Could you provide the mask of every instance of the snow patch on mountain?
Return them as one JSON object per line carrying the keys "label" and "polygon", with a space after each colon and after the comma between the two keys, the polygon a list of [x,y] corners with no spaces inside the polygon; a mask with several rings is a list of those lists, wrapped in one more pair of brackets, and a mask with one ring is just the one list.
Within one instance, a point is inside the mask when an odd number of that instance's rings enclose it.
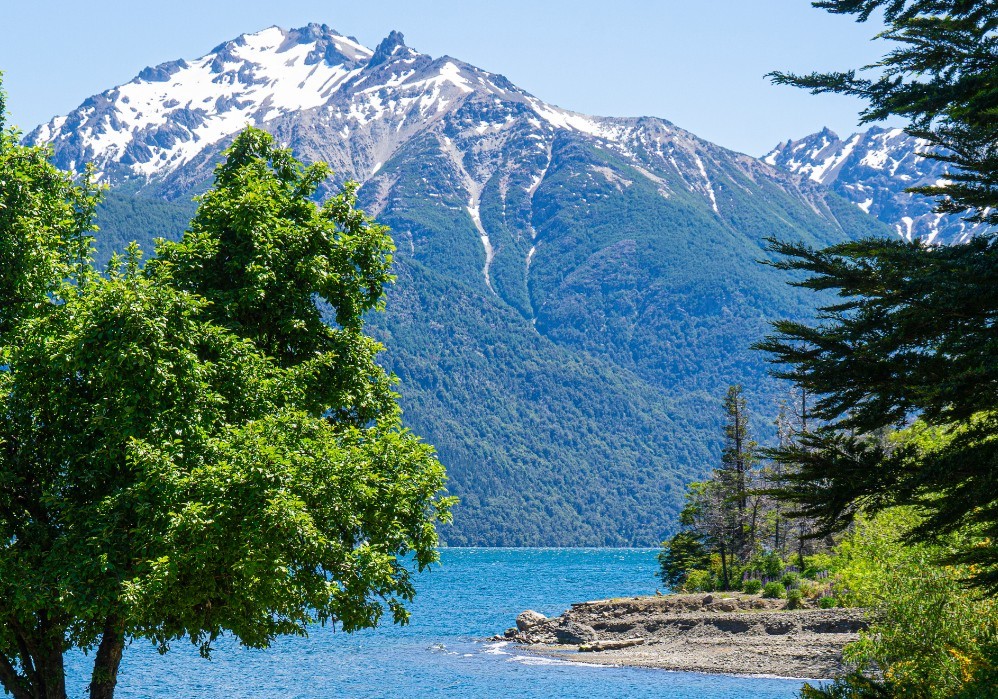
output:
{"label": "snow patch on mountain", "polygon": [[698,154],[694,153],[694,158],[700,173],[703,178],[706,190],[709,196],[714,212],[720,215],[720,211],[717,202],[716,196],[711,182],[704,164],[702,160]]}
{"label": "snow patch on mountain", "polygon": [[932,185],[947,181],[947,164],[923,156],[931,150],[929,142],[909,136],[900,128],[885,129],[876,127],[843,140],[827,129],[802,139],[781,144],[762,159],[768,164],[806,177],[831,188],[866,213],[873,215],[889,225],[905,240],[920,240],[928,244],[949,244],[966,242],[972,237],[987,230],[986,226],[966,222],[960,215],[946,215],[935,213],[933,199],[905,192],[908,188]]}

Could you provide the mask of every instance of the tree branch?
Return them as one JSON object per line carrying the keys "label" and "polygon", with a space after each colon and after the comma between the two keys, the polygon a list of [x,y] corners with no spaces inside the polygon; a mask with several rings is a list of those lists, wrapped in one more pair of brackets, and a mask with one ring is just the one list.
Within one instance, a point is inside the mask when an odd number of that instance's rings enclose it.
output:
{"label": "tree branch", "polygon": [[25,678],[19,675],[14,666],[5,655],[0,654],[0,682],[6,691],[10,693],[15,699],[33,699],[32,695],[28,687],[25,686]]}
{"label": "tree branch", "polygon": [[15,616],[11,615],[8,619],[8,623],[12,629],[19,651],[21,658],[21,666],[28,678],[33,682],[35,686],[41,688],[44,683],[33,662],[32,656],[37,654],[37,648],[33,649],[28,639],[28,635],[26,631]]}

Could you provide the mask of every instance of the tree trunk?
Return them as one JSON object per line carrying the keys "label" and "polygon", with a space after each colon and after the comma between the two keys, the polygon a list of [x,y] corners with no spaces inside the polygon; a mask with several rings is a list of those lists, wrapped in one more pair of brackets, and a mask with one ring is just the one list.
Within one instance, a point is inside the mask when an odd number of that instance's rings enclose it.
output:
{"label": "tree trunk", "polygon": [[774,543],[773,550],[778,553],[782,553],[782,549],[780,545],[780,527],[781,521],[779,508],[777,508],[776,512],[774,530]]}
{"label": "tree trunk", "polygon": [[722,590],[728,590],[730,586],[729,583],[725,547],[722,541],[719,548],[722,567]]}
{"label": "tree trunk", "polygon": [[804,567],[804,553],[806,542],[806,533],[805,525],[802,520],[800,526],[800,530],[798,540],[798,561],[800,569],[803,571]]}
{"label": "tree trunk", "polygon": [[43,645],[36,659],[36,667],[44,692],[45,699],[66,699],[65,669],[63,652],[66,630],[61,624],[52,622],[47,612],[43,611],[39,613],[39,626],[43,633]]}
{"label": "tree trunk", "polygon": [[124,624],[113,614],[107,618],[101,641],[96,655],[90,688],[90,699],[113,699],[119,669],[124,647]]}
{"label": "tree trunk", "polygon": [[64,639],[60,637],[50,644],[47,653],[47,657],[42,660],[40,670],[46,691],[44,699],[66,699],[67,695],[66,689],[64,660],[62,644]]}
{"label": "tree trunk", "polygon": [[12,615],[5,621],[18,649],[15,657],[0,655],[0,685],[16,699],[66,699],[65,673],[63,651],[65,628],[58,624],[53,624],[46,613],[40,612],[32,625],[27,626]]}

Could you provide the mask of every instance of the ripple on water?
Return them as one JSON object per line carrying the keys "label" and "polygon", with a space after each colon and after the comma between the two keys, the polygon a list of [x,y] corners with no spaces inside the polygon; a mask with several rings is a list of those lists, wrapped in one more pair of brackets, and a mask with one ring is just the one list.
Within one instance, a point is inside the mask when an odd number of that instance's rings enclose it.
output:
{"label": "ripple on water", "polygon": [[[213,661],[201,660],[192,645],[179,643],[166,656],[159,656],[151,645],[138,641],[127,649],[117,694],[121,699],[171,699],[191,697],[210,699],[364,698],[418,699],[515,696],[519,699],[653,699],[793,699],[802,682],[776,678],[716,676],[586,664],[532,655],[506,642],[482,642],[511,625],[520,611],[530,608],[550,616],[560,614],[574,601],[655,593],[656,550],[609,549],[443,549],[442,565],[416,579],[418,591],[411,626],[345,634],[328,627],[315,629],[309,638],[283,638],[267,651],[244,650],[228,638],[219,642]],[[71,697],[84,697],[88,676],[87,659],[75,653],[68,658]]]}

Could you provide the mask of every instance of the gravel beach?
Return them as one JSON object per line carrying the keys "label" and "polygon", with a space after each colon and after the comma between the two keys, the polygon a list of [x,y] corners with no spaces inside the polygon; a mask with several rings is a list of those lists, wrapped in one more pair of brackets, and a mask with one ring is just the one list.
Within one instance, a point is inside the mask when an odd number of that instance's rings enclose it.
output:
{"label": "gravel beach", "polygon": [[724,674],[763,675],[810,679],[828,678],[843,673],[842,648],[867,627],[864,609],[786,609],[786,602],[738,593],[673,595],[602,600],[576,604],[559,617],[548,619],[535,612],[525,612],[518,617],[516,627],[493,639],[519,643],[532,653],[578,662]]}

